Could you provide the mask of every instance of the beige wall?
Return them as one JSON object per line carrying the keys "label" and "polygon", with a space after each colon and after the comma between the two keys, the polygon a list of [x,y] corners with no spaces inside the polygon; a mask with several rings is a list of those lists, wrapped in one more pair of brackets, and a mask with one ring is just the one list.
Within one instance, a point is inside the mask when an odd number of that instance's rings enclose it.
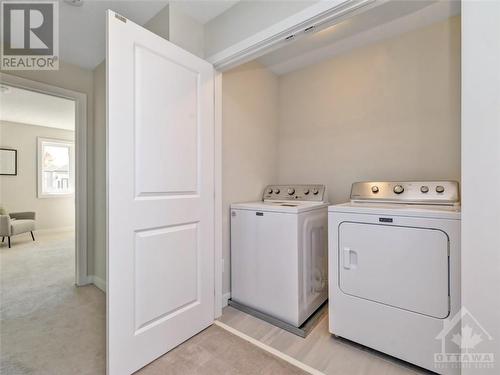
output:
{"label": "beige wall", "polygon": [[204,56],[204,25],[186,14],[180,9],[178,1],[172,1],[163,8],[163,9],[144,25],[145,28],[177,45],[186,50],[200,57]]}
{"label": "beige wall", "polygon": [[18,158],[18,176],[0,176],[0,203],[10,212],[36,211],[36,229],[53,229],[74,227],[75,221],[74,197],[38,198],[37,193],[37,181],[38,177],[37,164],[37,137],[74,140],[74,131],[24,124],[0,121],[0,146],[16,149]]}
{"label": "beige wall", "polygon": [[165,7],[146,23],[145,27],[149,30],[162,37],[168,40],[169,38],[170,24],[169,20],[170,16],[169,14],[170,10],[170,6],[168,3]]}
{"label": "beige wall", "polygon": [[[179,9],[179,2],[174,2],[169,3],[169,31],[168,40],[186,50],[198,56],[203,58],[204,54],[204,25],[193,18],[183,13],[181,9]],[[149,23],[145,26],[151,30]]]}
{"label": "beige wall", "polygon": [[232,202],[259,200],[265,185],[276,181],[277,176],[276,163],[277,152],[278,88],[278,78],[257,63],[249,63],[223,74],[222,87],[223,94],[222,155],[222,175],[223,181],[222,189],[223,199],[223,254],[224,260],[223,293],[227,293],[230,289],[229,224],[229,207]]}
{"label": "beige wall", "polygon": [[455,17],[426,28],[410,32],[380,43],[354,50],[349,53],[280,77],[279,94],[279,182],[284,183],[323,183],[328,185],[330,201],[336,203],[348,200],[351,182],[363,180],[451,179],[460,181],[460,17]]}

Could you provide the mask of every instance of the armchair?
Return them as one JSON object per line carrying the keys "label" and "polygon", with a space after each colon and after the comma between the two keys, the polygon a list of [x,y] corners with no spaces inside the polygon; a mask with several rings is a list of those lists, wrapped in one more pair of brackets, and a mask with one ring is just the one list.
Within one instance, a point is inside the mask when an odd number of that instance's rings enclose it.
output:
{"label": "armchair", "polygon": [[11,248],[11,236],[19,234],[31,232],[32,241],[36,241],[32,230],[35,230],[35,219],[36,215],[35,212],[19,212],[17,213],[12,213],[4,215],[0,215],[0,236],[2,236],[2,242],[4,242],[6,236],[8,239],[8,247]]}

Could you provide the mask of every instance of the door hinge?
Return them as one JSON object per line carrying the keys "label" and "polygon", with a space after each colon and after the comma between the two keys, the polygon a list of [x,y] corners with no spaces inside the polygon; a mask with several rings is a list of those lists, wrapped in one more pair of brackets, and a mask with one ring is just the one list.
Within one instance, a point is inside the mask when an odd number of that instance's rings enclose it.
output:
{"label": "door hinge", "polygon": [[127,19],[124,17],[116,13],[115,14],[115,18],[116,18],[121,21],[125,23],[127,22]]}

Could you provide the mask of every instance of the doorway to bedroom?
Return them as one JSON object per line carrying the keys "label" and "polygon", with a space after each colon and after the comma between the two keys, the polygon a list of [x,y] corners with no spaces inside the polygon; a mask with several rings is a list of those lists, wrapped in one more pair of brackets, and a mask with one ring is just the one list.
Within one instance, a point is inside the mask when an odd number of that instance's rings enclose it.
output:
{"label": "doorway to bedroom", "polygon": [[[86,168],[82,168],[86,152],[85,137],[80,136],[86,128],[86,108],[85,95],[13,76],[2,74],[0,90],[0,206],[2,211],[0,215],[0,261],[1,335],[2,359],[0,373],[23,373],[53,369],[59,364],[65,369],[70,362],[82,357],[95,358],[104,357],[102,334],[104,295],[95,285],[85,285],[91,282],[87,274],[86,237]],[[73,345],[73,337],[81,337],[86,345]],[[103,359],[96,364],[101,368]]]}
{"label": "doorway to bedroom", "polygon": [[76,179],[75,146],[76,104],[75,100],[32,90],[2,82],[0,89],[0,100],[3,108],[0,114],[0,132],[1,136],[0,149],[0,202],[1,210],[0,235],[2,239],[2,281],[8,283],[10,277],[23,280],[22,275],[39,280],[45,280],[49,274],[60,279],[64,273],[69,285],[78,284],[75,268],[76,261],[75,252],[75,193]]}

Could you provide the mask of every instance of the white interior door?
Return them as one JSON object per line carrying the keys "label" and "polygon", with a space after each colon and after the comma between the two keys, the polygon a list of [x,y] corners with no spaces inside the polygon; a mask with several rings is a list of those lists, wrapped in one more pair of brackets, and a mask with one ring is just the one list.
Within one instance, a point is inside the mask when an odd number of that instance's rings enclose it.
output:
{"label": "white interior door", "polygon": [[208,63],[111,11],[108,11],[107,60],[108,232],[107,318],[108,342],[108,375],[122,375],[132,373],[210,325],[214,318],[214,277],[213,273],[214,215],[214,148],[214,110],[213,67]]}

